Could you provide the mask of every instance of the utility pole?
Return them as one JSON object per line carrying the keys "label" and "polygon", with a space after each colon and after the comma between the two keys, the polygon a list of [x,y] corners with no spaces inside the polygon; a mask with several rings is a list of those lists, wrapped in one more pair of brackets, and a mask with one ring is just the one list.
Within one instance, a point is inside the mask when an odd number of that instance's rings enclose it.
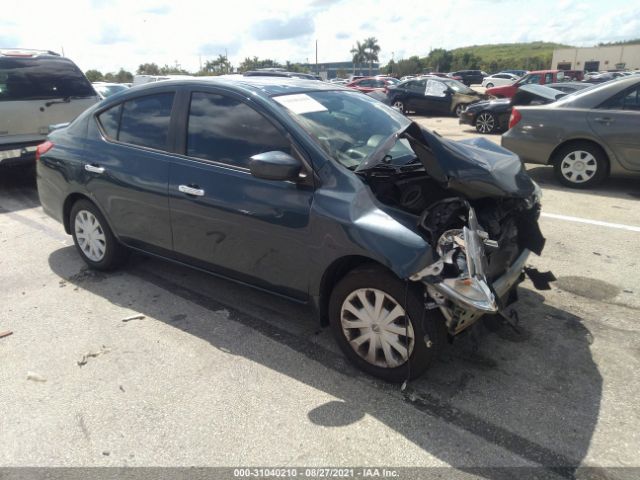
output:
{"label": "utility pole", "polygon": [[318,42],[316,38],[315,47],[315,65],[316,75],[319,75],[318,64]]}

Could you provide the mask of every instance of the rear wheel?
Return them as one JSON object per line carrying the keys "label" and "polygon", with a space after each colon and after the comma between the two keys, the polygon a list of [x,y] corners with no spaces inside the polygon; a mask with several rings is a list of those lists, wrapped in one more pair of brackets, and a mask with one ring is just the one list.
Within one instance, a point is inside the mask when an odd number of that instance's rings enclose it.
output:
{"label": "rear wheel", "polygon": [[480,133],[485,134],[493,133],[497,130],[498,126],[498,121],[496,117],[490,112],[482,112],[476,117],[475,126],[476,130]]}
{"label": "rear wheel", "polygon": [[122,262],[126,255],[126,250],[116,239],[105,219],[96,206],[87,200],[79,200],[73,206],[70,213],[70,224],[74,243],[83,260],[92,268],[100,270],[109,270],[114,268]]}
{"label": "rear wheel", "polygon": [[588,142],[576,142],[561,148],[554,156],[554,171],[556,176],[560,183],[566,186],[574,188],[589,188],[597,185],[604,181],[608,175],[608,161],[604,152],[599,147]]}
{"label": "rear wheel", "polygon": [[351,271],[337,284],[331,296],[329,309],[331,328],[338,344],[348,359],[364,372],[391,382],[401,382],[408,378],[417,378],[429,367],[446,340],[446,332],[443,319],[437,311],[425,311],[423,293],[418,285],[407,285],[388,271],[378,266],[368,266]]}

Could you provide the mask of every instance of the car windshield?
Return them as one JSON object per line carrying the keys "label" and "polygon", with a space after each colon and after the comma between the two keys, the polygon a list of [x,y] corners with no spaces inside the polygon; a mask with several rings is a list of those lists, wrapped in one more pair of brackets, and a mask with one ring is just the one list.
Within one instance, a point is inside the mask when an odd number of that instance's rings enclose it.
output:
{"label": "car windshield", "polygon": [[348,168],[357,169],[369,168],[378,164],[383,157],[387,163],[404,164],[413,160],[415,155],[404,139],[389,143],[390,139],[406,129],[412,123],[405,116],[380,102],[359,92],[341,91],[321,91],[277,96],[273,98],[290,114],[330,156]]}
{"label": "car windshield", "polygon": [[454,92],[458,93],[467,94],[475,92],[473,90],[462,83],[456,80],[443,79],[445,80],[440,80],[444,83],[454,91]]}

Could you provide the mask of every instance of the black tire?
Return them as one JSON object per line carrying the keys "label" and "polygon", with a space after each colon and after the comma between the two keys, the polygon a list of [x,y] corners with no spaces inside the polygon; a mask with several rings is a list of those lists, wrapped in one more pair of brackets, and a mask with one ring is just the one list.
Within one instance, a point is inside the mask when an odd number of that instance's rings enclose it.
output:
{"label": "black tire", "polygon": [[[98,270],[112,270],[121,264],[126,258],[127,251],[125,247],[120,244],[113,234],[106,220],[99,210],[94,204],[87,200],[78,200],[71,209],[69,219],[69,223],[75,246],[82,258],[89,267]],[[97,240],[103,247],[103,252],[100,258],[91,258],[92,251],[88,250],[87,243],[82,245],[78,238],[81,230],[77,231],[83,220],[86,221],[92,217],[96,219],[97,225],[94,231],[98,233],[104,240]]]}
{"label": "black tire", "polygon": [[[351,271],[337,283],[331,295],[329,309],[329,315],[332,332],[339,346],[349,360],[364,372],[390,382],[399,383],[408,378],[414,379],[420,376],[432,363],[447,341],[446,329],[443,318],[438,310],[426,311],[424,307],[424,291],[422,286],[411,282],[407,285],[386,269],[376,265],[368,265]],[[372,296],[378,291],[386,296],[380,312],[385,316],[395,307],[393,300],[406,312],[382,327],[375,323],[371,329],[346,328],[355,335],[347,339],[348,334],[343,330],[342,318],[345,313],[345,321],[354,321],[358,322],[360,318],[342,309],[352,307],[355,303],[347,302],[358,290]],[[371,347],[371,340],[362,342],[358,353],[350,342],[367,334],[362,332],[377,333],[374,359],[380,364],[371,363],[361,356]],[[395,356],[393,365],[389,364],[385,350],[379,338],[392,338],[396,345],[410,348],[409,362],[405,361],[406,354],[390,348],[387,341],[387,350]],[[413,335],[413,349],[406,335],[385,330],[390,327],[403,332],[406,327],[407,312]]]}
{"label": "black tire", "polygon": [[392,106],[398,109],[401,113],[405,114],[408,112],[405,105],[403,101],[399,100],[395,100],[392,104]]}
{"label": "black tire", "polygon": [[[591,188],[600,184],[609,176],[609,162],[606,154],[600,147],[592,143],[584,141],[573,142],[562,147],[554,154],[552,160],[556,177],[561,184],[571,188],[584,189]],[[575,166],[571,168],[573,162]]]}
{"label": "black tire", "polygon": [[485,111],[481,111],[476,117],[475,123],[475,127],[478,133],[485,134],[489,134],[494,133],[498,130],[499,124],[499,120],[493,113]]}
{"label": "black tire", "polygon": [[453,112],[456,117],[460,117],[468,105],[466,104],[459,103],[454,107],[454,111]]}
{"label": "black tire", "polygon": [[495,85],[491,83],[487,83],[485,88],[493,88],[494,86]]}

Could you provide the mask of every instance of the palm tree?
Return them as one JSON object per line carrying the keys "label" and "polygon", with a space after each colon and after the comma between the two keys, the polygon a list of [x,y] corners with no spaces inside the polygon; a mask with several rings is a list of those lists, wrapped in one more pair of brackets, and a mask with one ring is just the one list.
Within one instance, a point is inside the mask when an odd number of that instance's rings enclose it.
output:
{"label": "palm tree", "polygon": [[367,53],[365,44],[361,44],[358,40],[356,46],[352,48],[350,52],[352,55],[353,69],[352,74],[355,74],[355,68],[356,64],[360,64],[366,62],[368,57],[367,58]]}
{"label": "palm tree", "polygon": [[372,73],[372,66],[373,62],[377,62],[379,60],[378,55],[381,49],[376,38],[374,37],[370,37],[366,39],[365,38],[363,46],[364,46],[366,60],[369,62],[369,75],[373,74]]}

